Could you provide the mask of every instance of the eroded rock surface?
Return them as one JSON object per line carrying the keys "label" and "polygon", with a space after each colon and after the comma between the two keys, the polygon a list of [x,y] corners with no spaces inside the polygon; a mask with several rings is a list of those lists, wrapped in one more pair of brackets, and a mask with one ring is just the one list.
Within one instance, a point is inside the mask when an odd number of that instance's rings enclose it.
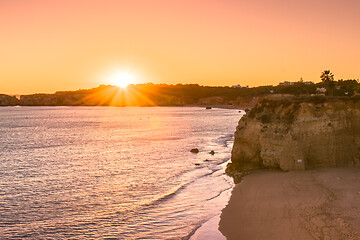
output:
{"label": "eroded rock surface", "polygon": [[263,168],[279,168],[286,171],[291,170],[302,170],[315,167],[360,165],[360,96],[349,98],[328,98],[321,96],[307,97],[279,96],[277,97],[265,97],[246,115],[240,120],[235,133],[235,139],[232,151],[231,162],[227,169],[227,173]]}

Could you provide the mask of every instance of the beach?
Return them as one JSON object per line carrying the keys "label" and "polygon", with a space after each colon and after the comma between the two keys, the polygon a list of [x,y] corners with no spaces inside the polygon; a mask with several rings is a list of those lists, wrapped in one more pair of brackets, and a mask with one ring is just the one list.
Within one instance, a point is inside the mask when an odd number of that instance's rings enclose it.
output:
{"label": "beach", "polygon": [[360,239],[360,167],[345,167],[343,168],[325,168],[303,171],[279,172],[281,171],[260,170],[252,173],[244,178],[241,183],[235,186],[228,205],[223,209],[219,225],[219,230],[228,240],[251,239]]}

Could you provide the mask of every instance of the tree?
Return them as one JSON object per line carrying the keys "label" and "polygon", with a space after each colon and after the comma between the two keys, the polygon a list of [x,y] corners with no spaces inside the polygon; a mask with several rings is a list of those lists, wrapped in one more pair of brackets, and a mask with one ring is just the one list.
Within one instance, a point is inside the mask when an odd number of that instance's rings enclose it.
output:
{"label": "tree", "polygon": [[330,70],[326,70],[322,72],[320,77],[325,86],[325,87],[327,91],[328,95],[333,96],[334,94],[335,85],[334,76],[331,72]]}
{"label": "tree", "polygon": [[331,72],[330,70],[326,70],[322,72],[321,76],[320,76],[322,81],[324,82],[327,81],[334,81],[334,76]]}

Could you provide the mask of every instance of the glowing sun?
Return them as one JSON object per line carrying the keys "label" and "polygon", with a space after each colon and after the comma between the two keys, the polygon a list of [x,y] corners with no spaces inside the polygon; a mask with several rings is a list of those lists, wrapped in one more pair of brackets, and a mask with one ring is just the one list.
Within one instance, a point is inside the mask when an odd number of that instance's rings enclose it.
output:
{"label": "glowing sun", "polygon": [[130,84],[134,84],[135,76],[133,73],[126,71],[117,71],[110,75],[108,79],[109,84],[117,86],[121,88],[125,88]]}

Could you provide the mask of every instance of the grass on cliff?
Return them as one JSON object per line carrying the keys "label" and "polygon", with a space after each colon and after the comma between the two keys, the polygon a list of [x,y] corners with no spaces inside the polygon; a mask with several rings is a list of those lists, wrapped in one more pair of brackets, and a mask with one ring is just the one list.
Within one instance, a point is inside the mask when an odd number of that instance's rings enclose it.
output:
{"label": "grass on cliff", "polygon": [[280,121],[285,122],[291,124],[295,120],[296,112],[299,110],[302,103],[311,103],[315,105],[323,104],[327,102],[349,101],[358,102],[360,101],[360,94],[352,97],[341,97],[311,96],[302,96],[298,97],[294,96],[286,96],[278,98],[266,97],[259,102],[248,114],[248,118],[255,118],[260,121],[264,124],[270,123],[274,121]]}

